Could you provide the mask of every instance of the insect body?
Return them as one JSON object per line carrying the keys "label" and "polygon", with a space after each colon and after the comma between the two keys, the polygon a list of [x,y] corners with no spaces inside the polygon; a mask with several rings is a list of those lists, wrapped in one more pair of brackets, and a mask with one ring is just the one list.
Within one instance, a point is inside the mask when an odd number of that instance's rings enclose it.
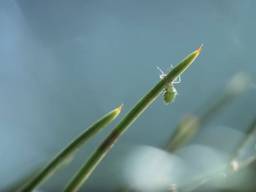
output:
{"label": "insect body", "polygon": [[173,85],[170,85],[164,89],[163,93],[163,97],[166,104],[168,104],[172,102],[172,100],[173,102],[177,94],[177,91]]}
{"label": "insect body", "polygon": [[[178,77],[171,82],[166,85],[163,91],[163,96],[165,104],[168,104],[174,101],[176,96],[177,96],[178,93],[177,92],[176,87],[175,89],[174,84],[177,84],[181,82],[181,79],[179,75]],[[161,68],[157,67],[157,68],[160,72],[161,73],[160,75],[160,79],[163,79],[166,75]],[[172,68],[174,67],[172,66],[171,66]]]}

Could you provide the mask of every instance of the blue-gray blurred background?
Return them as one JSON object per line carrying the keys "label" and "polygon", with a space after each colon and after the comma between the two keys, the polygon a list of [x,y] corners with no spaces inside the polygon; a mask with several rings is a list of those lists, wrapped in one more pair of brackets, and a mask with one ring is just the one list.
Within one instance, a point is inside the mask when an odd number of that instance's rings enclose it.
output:
{"label": "blue-gray blurred background", "polygon": [[[160,98],[133,124],[92,176],[85,188],[89,191],[107,183],[111,183],[111,177],[119,178],[119,171],[108,173],[111,166],[120,163],[117,158],[122,156],[127,146],[146,145],[160,147],[164,145],[177,124],[185,114],[194,112],[219,95],[230,78],[238,72],[243,71],[255,76],[256,70],[255,56],[256,12],[256,0],[194,0],[162,0],[158,1],[148,0],[132,1],[116,0],[64,0],[60,1],[44,0],[0,0],[0,149],[0,190],[44,164],[72,139],[98,118],[123,102],[125,114],[160,78],[156,65],[166,70],[203,43],[204,47],[201,55],[191,68],[182,77],[182,83],[176,86],[179,94],[172,106],[166,106]],[[213,131],[215,126],[226,126],[242,133],[256,114],[255,105],[255,91],[253,89],[237,99],[208,125]],[[112,126],[106,129],[97,136],[68,168],[62,171],[42,188],[45,190],[61,189],[74,172],[110,130]],[[118,182],[114,182],[112,186],[118,186]]]}

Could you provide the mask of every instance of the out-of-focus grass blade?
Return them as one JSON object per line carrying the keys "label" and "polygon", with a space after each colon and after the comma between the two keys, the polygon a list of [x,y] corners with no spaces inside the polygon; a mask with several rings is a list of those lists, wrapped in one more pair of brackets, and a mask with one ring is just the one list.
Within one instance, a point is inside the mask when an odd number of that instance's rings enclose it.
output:
{"label": "out-of-focus grass blade", "polygon": [[199,55],[202,47],[200,47],[189,55],[174,68],[149,91],[133,108],[122,120],[114,129],[96,150],[91,156],[87,162],[83,165],[71,181],[66,187],[65,192],[71,192],[78,191],[79,189],[85,182],[100,162],[105,156],[117,140],[128,128],[142,113],[142,112],[148,108],[167,85],[168,85],[175,79],[185,71]]}
{"label": "out-of-focus grass blade", "polygon": [[220,111],[229,104],[238,96],[243,93],[249,88],[250,84],[250,79],[248,75],[244,73],[238,73],[231,79],[227,85],[226,89],[224,90],[223,94],[216,98],[213,102],[211,100],[210,104],[205,105],[205,106],[209,106],[206,111],[202,112],[201,115],[190,115],[184,118],[177,126],[174,132],[171,136],[167,143],[166,148],[169,152],[174,152],[194,137],[194,136],[202,126],[206,125],[212,118],[219,114]]}
{"label": "out-of-focus grass blade", "polygon": [[[256,141],[256,117],[249,126],[249,127],[246,133],[246,137],[244,139],[237,148],[231,156],[231,163],[230,163],[232,171],[236,171],[242,167],[240,166],[247,166],[251,161],[255,161],[256,157],[255,151]],[[251,147],[254,153],[248,155],[248,150],[249,152]]]}
{"label": "out-of-focus grass blade", "polygon": [[192,115],[188,115],[182,120],[176,128],[174,134],[172,134],[166,147],[166,148],[169,152],[173,152],[189,141],[196,133],[200,127],[200,122],[198,117]]}
{"label": "out-of-focus grass blade", "polygon": [[67,163],[67,160],[69,163],[70,158],[72,158],[75,152],[77,152],[82,145],[91,138],[99,131],[104,127],[111,123],[120,113],[122,108],[122,105],[112,111],[108,113],[92,125],[87,129],[80,135],[75,139],[65,148],[44,168],[33,178],[26,183],[19,191],[25,192],[29,192],[32,191],[41,184],[48,179],[49,179],[49,177],[55,173],[60,166]]}
{"label": "out-of-focus grass blade", "polygon": [[230,161],[219,170],[216,170],[215,174],[204,176],[206,177],[197,178],[193,179],[193,181],[186,185],[180,187],[180,190],[185,192],[198,191],[198,187],[199,188],[212,182],[219,179],[221,175],[225,177],[226,178],[231,176],[237,172],[238,172],[251,165],[256,162],[256,154],[253,154],[241,159],[241,157],[248,148],[248,145],[255,144],[256,130],[256,117],[249,126],[249,127],[246,133],[247,136],[245,137],[237,148],[231,156]]}

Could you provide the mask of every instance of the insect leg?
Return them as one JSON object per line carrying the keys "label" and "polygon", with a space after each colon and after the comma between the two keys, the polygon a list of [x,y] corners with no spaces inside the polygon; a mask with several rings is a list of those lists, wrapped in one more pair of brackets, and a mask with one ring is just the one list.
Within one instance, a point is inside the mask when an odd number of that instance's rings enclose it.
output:
{"label": "insect leg", "polygon": [[179,84],[181,81],[181,76],[180,75],[176,78],[175,79],[172,83],[175,84]]}
{"label": "insect leg", "polygon": [[163,79],[166,75],[162,69],[160,67],[156,66],[156,68],[160,71],[161,75],[160,73],[160,79]]}

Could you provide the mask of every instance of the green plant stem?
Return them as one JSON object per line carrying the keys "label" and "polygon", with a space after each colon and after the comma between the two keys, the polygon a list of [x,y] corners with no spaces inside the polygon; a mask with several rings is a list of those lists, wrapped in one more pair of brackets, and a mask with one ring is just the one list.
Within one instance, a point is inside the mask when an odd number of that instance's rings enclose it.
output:
{"label": "green plant stem", "polygon": [[122,105],[108,113],[92,125],[79,136],[75,139],[62,151],[44,168],[38,174],[22,187],[19,191],[26,192],[32,191],[41,184],[45,181],[56,172],[58,168],[59,168],[70,159],[79,148],[87,141],[91,138],[99,131],[104,127],[111,123],[120,113],[122,108]]}
{"label": "green plant stem", "polygon": [[148,92],[134,107],[122,120],[107,137],[91,156],[88,161],[84,164],[71,181],[65,189],[65,192],[73,192],[78,190],[88,178],[100,162],[105,156],[112,147],[117,140],[127,129],[141,114],[145,110],[149,107],[165,87],[166,85],[170,83],[187,69],[198,56],[200,53],[201,47],[196,50],[189,55],[182,61],[161,80],[157,83],[155,87]]}
{"label": "green plant stem", "polygon": [[35,177],[36,174],[37,176],[39,169],[40,171],[41,166],[37,166],[39,167],[35,168],[28,173],[24,175],[16,181],[11,183],[11,184],[3,189],[2,190],[2,191],[11,192],[15,192],[20,191],[21,186],[25,185],[23,184]]}

